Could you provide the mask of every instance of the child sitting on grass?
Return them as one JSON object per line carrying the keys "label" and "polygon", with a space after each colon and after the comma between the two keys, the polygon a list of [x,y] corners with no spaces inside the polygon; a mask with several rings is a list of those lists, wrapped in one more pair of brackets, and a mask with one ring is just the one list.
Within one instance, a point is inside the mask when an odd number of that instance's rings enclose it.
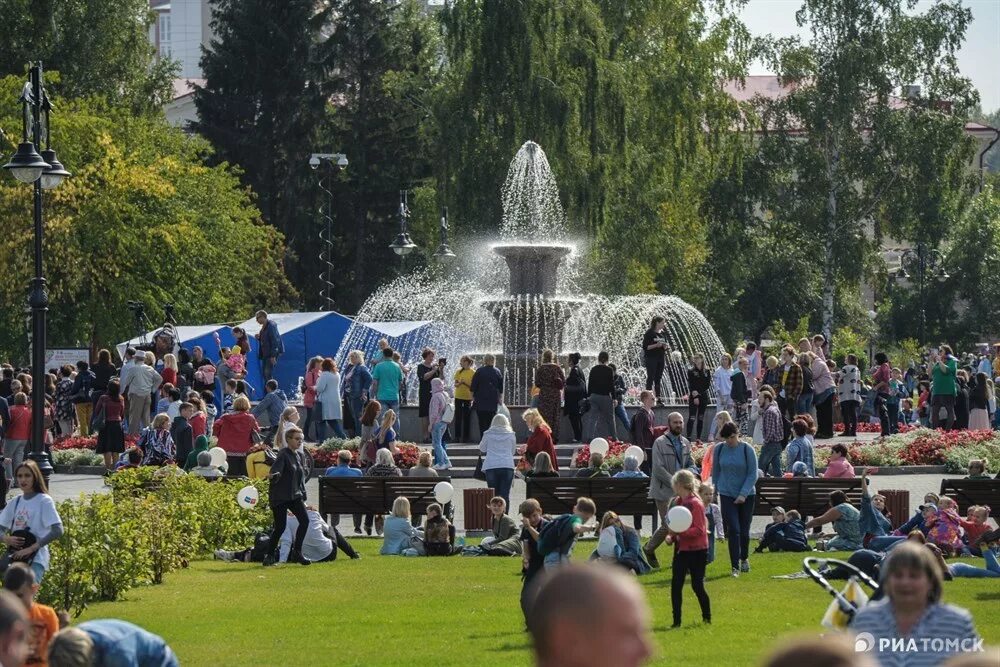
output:
{"label": "child sitting on grass", "polygon": [[925,522],[928,527],[927,536],[927,541],[939,547],[947,558],[962,551],[961,529],[961,519],[958,515],[956,501],[947,497],[942,497],[938,505],[937,512]]}
{"label": "child sitting on grass", "polygon": [[706,624],[711,622],[710,600],[704,587],[705,572],[707,563],[709,539],[705,516],[705,507],[697,494],[698,480],[690,470],[681,470],[674,474],[672,481],[672,487],[678,501],[676,506],[685,507],[690,511],[692,518],[690,526],[682,532],[669,531],[667,542],[676,542],[672,565],[671,595],[673,618],[672,628],[681,627],[681,616],[683,589],[686,577],[690,573],[692,586],[700,605],[703,620]]}
{"label": "child sitting on grass", "polygon": [[17,596],[28,611],[28,635],[27,640],[28,652],[23,665],[46,665],[49,642],[60,629],[59,618],[53,608],[33,601],[39,589],[33,570],[24,563],[13,563],[3,577],[3,588]]}
{"label": "child sitting on grass", "polygon": [[773,523],[768,527],[754,552],[761,553],[767,548],[772,552],[801,552],[812,551],[805,534],[805,528],[798,510],[791,510],[783,514],[783,521],[779,523]]}
{"label": "child sitting on grass", "polygon": [[427,517],[424,529],[424,549],[427,556],[449,556],[461,552],[460,548],[456,550],[455,543],[456,532],[454,526],[444,517],[441,505],[434,503],[427,506]]}
{"label": "child sitting on grass", "polygon": [[522,553],[522,546],[519,538],[517,525],[513,519],[506,514],[506,502],[502,497],[496,496],[491,499],[489,506],[492,515],[491,524],[492,535],[482,540],[479,546],[479,550],[486,555],[495,556],[505,556],[518,555]]}
{"label": "child sitting on grass", "polygon": [[990,512],[990,508],[985,506],[970,506],[968,510],[968,515],[966,519],[960,519],[960,524],[964,531],[963,544],[962,555],[982,556],[984,554],[977,545],[982,535],[988,531],[990,527],[988,523]]}
{"label": "child sitting on grass", "polygon": [[595,530],[599,527],[586,524],[591,521],[596,513],[596,505],[590,498],[579,497],[572,513],[561,515],[555,518],[543,527],[539,534],[538,541],[538,549],[544,559],[544,564],[546,568],[554,567],[560,564],[569,562],[572,549],[578,536],[585,532]]}
{"label": "child sitting on grass", "polygon": [[598,531],[598,545],[595,553],[598,559],[605,562],[617,563],[622,555],[623,540],[618,514],[608,511],[603,516]]}

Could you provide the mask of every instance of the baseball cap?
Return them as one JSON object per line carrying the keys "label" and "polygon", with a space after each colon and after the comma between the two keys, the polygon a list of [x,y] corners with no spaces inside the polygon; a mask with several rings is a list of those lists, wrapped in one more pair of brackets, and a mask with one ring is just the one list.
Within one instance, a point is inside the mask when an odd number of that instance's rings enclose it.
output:
{"label": "baseball cap", "polygon": [[771,509],[772,514],[776,513],[780,513],[782,514],[786,513],[784,508],[780,506],[776,506]]}
{"label": "baseball cap", "polygon": [[925,510],[926,509],[932,509],[936,511],[938,509],[936,504],[931,503],[927,503],[927,504],[922,505],[918,508],[921,512]]}

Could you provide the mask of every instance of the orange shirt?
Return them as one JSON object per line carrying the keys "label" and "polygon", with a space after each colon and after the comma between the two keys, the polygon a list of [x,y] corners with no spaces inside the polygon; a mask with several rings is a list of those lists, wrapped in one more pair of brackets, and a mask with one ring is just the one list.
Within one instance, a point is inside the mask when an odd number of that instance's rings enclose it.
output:
{"label": "orange shirt", "polygon": [[25,665],[47,665],[47,652],[50,641],[59,629],[59,622],[56,613],[52,607],[34,603],[29,611],[29,619],[30,633],[28,639],[29,650]]}

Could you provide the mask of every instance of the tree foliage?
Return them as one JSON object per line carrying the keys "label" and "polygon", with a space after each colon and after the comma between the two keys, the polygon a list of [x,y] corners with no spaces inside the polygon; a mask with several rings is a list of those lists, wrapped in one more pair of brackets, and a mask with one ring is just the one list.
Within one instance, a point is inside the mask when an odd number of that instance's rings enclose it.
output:
{"label": "tree foliage", "polygon": [[[978,98],[969,81],[958,74],[955,55],[971,19],[971,12],[957,3],[942,2],[922,14],[907,14],[904,0],[804,0],[796,18],[811,31],[808,44],[791,37],[770,42],[766,57],[790,92],[781,98],[759,100],[762,159],[770,172],[769,187],[760,195],[765,209],[798,228],[801,237],[821,249],[817,262],[822,281],[822,326],[828,336],[833,328],[838,285],[857,286],[885,231],[904,239],[938,237],[960,207],[964,174],[960,164],[969,159],[969,145],[961,136],[964,120]],[[901,98],[901,85],[919,82],[922,93]]]}
{"label": "tree foliage", "polygon": [[4,23],[4,37],[0,42],[0,75],[23,74],[29,61],[41,60],[47,69],[59,71],[62,75],[60,91],[70,97],[96,95],[104,97],[112,104],[121,104],[138,113],[157,112],[170,98],[172,91],[171,81],[177,70],[174,62],[158,59],[148,37],[148,31],[154,17],[147,0],[0,0],[0,14]]}
{"label": "tree foliage", "polygon": [[[44,193],[46,275],[50,289],[49,340],[52,347],[80,344],[94,346],[111,344],[134,335],[125,301],[142,300],[149,306],[175,301],[182,322],[236,321],[260,305],[285,304],[294,294],[283,272],[282,235],[262,222],[250,196],[229,166],[205,166],[208,144],[168,126],[162,118],[132,115],[128,110],[89,98],[53,100],[60,112],[53,117],[53,141],[61,159],[74,174],[58,188]],[[0,179],[0,220],[4,220],[4,232],[0,238],[0,264],[8,269],[0,287],[0,354],[26,359],[23,311],[32,269],[31,188],[7,177]],[[11,128],[18,122],[16,101],[24,81],[19,77],[0,78],[0,125]]]}

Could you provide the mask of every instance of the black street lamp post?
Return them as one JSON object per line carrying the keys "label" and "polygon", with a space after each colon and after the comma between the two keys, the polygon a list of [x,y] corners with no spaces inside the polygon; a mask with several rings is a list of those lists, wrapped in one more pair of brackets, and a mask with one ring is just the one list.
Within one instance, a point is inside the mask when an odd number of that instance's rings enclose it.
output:
{"label": "black street lamp post", "polygon": [[438,248],[434,253],[434,257],[441,261],[448,261],[457,257],[450,247],[448,233],[449,229],[448,222],[448,208],[443,206],[441,215],[439,228],[440,234],[440,244]]}
{"label": "black street lamp post", "polygon": [[905,250],[900,257],[900,268],[894,273],[890,275],[890,281],[894,282],[898,280],[911,278],[911,274],[915,273],[917,278],[919,305],[919,343],[926,343],[926,284],[929,277],[939,281],[944,281],[950,277],[944,267],[945,259],[943,254],[935,248],[929,248],[925,243],[918,243],[915,248]]}
{"label": "black street lamp post", "polygon": [[[34,244],[33,252],[34,270],[28,301],[31,310],[32,344],[32,446],[29,458],[36,462],[46,480],[54,472],[44,446],[45,379],[46,317],[48,306],[48,296],[43,270],[43,235],[42,190],[55,188],[70,175],[58,160],[50,144],[50,112],[52,108],[43,87],[41,61],[30,67],[29,80],[21,95],[23,132],[21,142],[15,154],[5,166],[18,181],[33,184]],[[40,155],[35,148],[41,145],[43,116],[44,122],[46,148]]]}
{"label": "black street lamp post", "polygon": [[401,190],[398,213],[400,225],[400,232],[389,246],[396,254],[403,258],[418,247],[412,240],[408,232],[408,217],[410,212],[407,203],[407,190]]}
{"label": "black street lamp post", "polygon": [[[326,165],[325,174],[320,173],[319,186],[327,196],[326,210],[324,216],[324,229],[320,232],[320,236],[324,243],[323,248],[320,253],[320,260],[323,265],[323,270],[319,277],[323,286],[320,291],[321,304],[320,309],[332,308],[334,304],[333,293],[333,229],[333,194],[334,180],[339,172],[347,168],[349,163],[346,155],[342,153],[312,153],[308,162],[311,169],[318,170],[322,165]],[[327,178],[327,186],[323,184],[324,174]]]}

